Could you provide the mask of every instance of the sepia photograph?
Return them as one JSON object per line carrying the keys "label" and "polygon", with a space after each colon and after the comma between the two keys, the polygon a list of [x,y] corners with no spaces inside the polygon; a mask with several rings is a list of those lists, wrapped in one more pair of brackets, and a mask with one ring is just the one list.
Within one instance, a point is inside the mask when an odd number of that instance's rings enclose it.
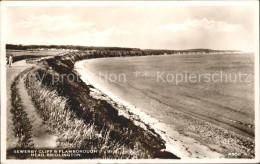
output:
{"label": "sepia photograph", "polygon": [[1,139],[1,163],[105,163],[235,163],[260,163],[259,153],[259,1],[99,1],[1,1]]}

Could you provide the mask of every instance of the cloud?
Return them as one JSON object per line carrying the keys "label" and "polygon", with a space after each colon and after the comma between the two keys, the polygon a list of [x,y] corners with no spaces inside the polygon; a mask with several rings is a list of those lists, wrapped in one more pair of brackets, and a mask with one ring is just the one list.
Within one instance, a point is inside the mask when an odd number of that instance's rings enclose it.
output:
{"label": "cloud", "polygon": [[92,46],[116,46],[161,49],[177,49],[200,48],[225,49],[239,49],[244,47],[251,50],[254,44],[253,21],[254,13],[247,9],[228,6],[229,7],[197,7],[165,6],[155,7],[141,6],[137,7],[133,6],[111,7],[94,7],[89,7],[38,7],[13,7],[8,9],[7,29],[8,43],[27,44],[68,44]]}
{"label": "cloud", "polygon": [[222,21],[209,20],[205,18],[199,20],[195,19],[191,20],[192,19],[188,18],[184,21],[184,23],[177,24],[179,23],[175,23],[164,25],[159,26],[158,28],[164,30],[169,30],[173,32],[186,31],[196,29],[200,29],[218,31],[233,31],[235,30],[240,26],[235,24],[230,24],[226,22]]}
{"label": "cloud", "polygon": [[21,28],[30,29],[36,31],[56,32],[61,31],[72,30],[85,29],[89,29],[95,24],[91,22],[81,21],[74,20],[69,17],[65,16],[58,16],[42,15],[38,16],[32,15],[31,14],[28,18],[20,23]]}
{"label": "cloud", "polygon": [[131,35],[131,32],[130,31],[122,30],[115,26],[113,26],[103,30],[98,30],[94,28],[92,30],[88,31],[84,31],[78,32],[73,35],[70,37],[70,41],[72,40],[75,44],[88,45],[107,46],[114,46],[125,45],[121,43],[125,41],[124,40]]}
{"label": "cloud", "polygon": [[[44,40],[48,44],[60,44],[89,45],[110,46],[117,45],[121,45],[122,41],[126,35],[132,34],[127,30],[121,29],[116,26],[109,26],[105,28],[100,28],[95,24],[89,21],[77,19],[63,15],[61,16],[39,15],[37,16],[31,15],[25,19],[18,23],[18,25],[23,32],[21,33],[26,33],[30,32],[31,38],[25,38],[32,44],[36,44],[40,40]],[[39,36],[42,36],[39,40]]]}

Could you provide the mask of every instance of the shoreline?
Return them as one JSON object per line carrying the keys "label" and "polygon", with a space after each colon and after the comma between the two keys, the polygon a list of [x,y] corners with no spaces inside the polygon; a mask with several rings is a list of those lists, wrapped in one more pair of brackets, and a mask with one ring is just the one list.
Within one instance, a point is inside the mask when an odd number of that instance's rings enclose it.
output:
{"label": "shoreline", "polygon": [[114,94],[110,91],[100,85],[93,79],[91,77],[84,68],[85,68],[85,63],[90,60],[98,60],[96,59],[88,59],[79,61],[74,64],[74,70],[79,74],[82,81],[88,85],[94,87],[91,88],[92,94],[91,96],[97,99],[102,99],[113,105],[119,112],[119,114],[131,119],[134,123],[140,126],[146,130],[152,130],[162,138],[165,142],[166,149],[163,150],[168,151],[178,156],[182,159],[195,158],[209,158],[207,159],[216,158],[223,158],[224,155],[212,150],[208,147],[200,143],[194,139],[186,136],[173,129],[169,126],[151,117],[140,109],[139,109],[127,102],[121,99]]}

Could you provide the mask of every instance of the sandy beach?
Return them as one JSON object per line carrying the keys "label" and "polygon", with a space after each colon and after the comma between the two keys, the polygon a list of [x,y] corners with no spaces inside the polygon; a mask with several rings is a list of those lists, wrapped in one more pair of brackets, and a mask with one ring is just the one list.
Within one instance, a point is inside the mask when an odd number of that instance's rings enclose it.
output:
{"label": "sandy beach", "polygon": [[[113,91],[106,88],[104,84],[100,84],[96,76],[89,69],[85,69],[88,62],[96,59],[92,59],[88,60],[85,60],[77,62],[74,67],[77,72],[85,83],[94,87],[92,90],[91,94],[94,98],[106,100],[108,102],[118,109],[120,114],[134,121],[136,125],[140,126],[147,130],[152,129],[162,137],[166,142],[166,150],[178,156],[183,159],[194,158],[214,159],[219,158],[223,158],[224,155],[211,148],[211,149],[192,138],[175,130],[172,126],[166,124],[159,120],[152,117],[141,109],[134,106],[128,102],[119,98]],[[218,149],[215,145],[214,147]]]}

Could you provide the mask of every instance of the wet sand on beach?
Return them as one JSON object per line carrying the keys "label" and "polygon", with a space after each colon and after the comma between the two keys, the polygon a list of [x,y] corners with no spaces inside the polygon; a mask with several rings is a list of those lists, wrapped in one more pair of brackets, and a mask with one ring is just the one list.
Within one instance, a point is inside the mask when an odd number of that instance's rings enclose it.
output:
{"label": "wet sand on beach", "polygon": [[[254,125],[254,116],[252,83],[246,84],[218,84],[200,83],[198,84],[184,83],[177,85],[156,82],[156,71],[174,72],[177,73],[185,70],[190,72],[201,73],[208,71],[212,73],[221,69],[225,72],[232,72],[241,71],[252,74],[252,56],[247,56],[243,55],[237,56],[210,56],[205,58],[199,55],[199,57],[187,56],[189,57],[163,56],[140,57],[102,59],[92,59],[79,62],[74,66],[79,73],[86,78],[85,80],[113,100],[126,106],[144,122],[149,124],[165,137],[169,144],[168,146],[177,154],[185,158],[218,158],[222,156],[221,154],[229,152],[234,141],[229,141],[229,137],[223,137],[226,131],[230,131],[235,136],[253,142],[252,130],[248,127],[248,131],[242,131],[239,125],[235,121],[240,121],[245,124],[242,128],[247,129],[246,125]],[[117,74],[125,74],[127,78],[125,82],[107,82],[104,77],[112,73]],[[133,76],[135,71],[142,72],[139,78]],[[147,77],[142,76],[143,71],[150,71]],[[103,78],[99,77],[101,72]],[[228,145],[224,142],[230,142]],[[203,62],[203,66],[199,65]],[[245,115],[248,117],[240,117]],[[185,64],[178,64],[182,62]],[[240,151],[238,147],[236,150]],[[221,135],[215,135],[216,133]],[[193,66],[193,68],[188,67]]]}

